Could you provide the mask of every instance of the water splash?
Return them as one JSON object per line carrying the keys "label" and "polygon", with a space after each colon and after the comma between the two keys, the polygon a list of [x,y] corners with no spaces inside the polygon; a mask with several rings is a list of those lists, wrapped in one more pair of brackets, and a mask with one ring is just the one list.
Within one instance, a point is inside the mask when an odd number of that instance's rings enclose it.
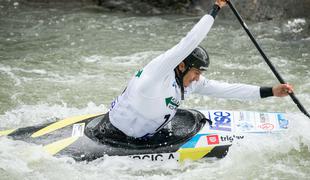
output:
{"label": "water splash", "polygon": [[98,113],[102,113],[107,112],[107,108],[103,105],[97,106],[94,102],[89,102],[86,107],[81,109],[73,107],[69,107],[66,103],[60,104],[50,105],[46,103],[42,104],[34,105],[22,105],[10,111],[4,112],[6,113],[0,116],[0,129],[30,126],[53,121],[69,117],[80,115]]}
{"label": "water splash", "polygon": [[285,25],[291,32],[295,33],[299,33],[304,30],[304,26],[306,25],[306,20],[303,18],[298,18],[300,19],[289,20]]}

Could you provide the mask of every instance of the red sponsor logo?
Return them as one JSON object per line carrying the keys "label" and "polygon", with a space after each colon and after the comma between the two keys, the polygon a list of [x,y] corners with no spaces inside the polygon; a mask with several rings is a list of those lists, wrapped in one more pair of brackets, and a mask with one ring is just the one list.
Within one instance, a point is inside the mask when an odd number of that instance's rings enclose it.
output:
{"label": "red sponsor logo", "polygon": [[259,128],[263,129],[264,130],[270,130],[274,129],[274,125],[270,123],[264,123],[260,125],[259,124]]}
{"label": "red sponsor logo", "polygon": [[208,135],[210,136],[206,136],[208,144],[211,145],[219,144],[219,139],[218,135]]}

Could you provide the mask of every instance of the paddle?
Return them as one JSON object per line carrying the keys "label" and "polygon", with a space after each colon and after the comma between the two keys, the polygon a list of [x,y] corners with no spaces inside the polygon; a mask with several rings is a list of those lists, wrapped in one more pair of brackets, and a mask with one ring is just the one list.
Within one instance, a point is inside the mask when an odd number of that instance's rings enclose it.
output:
{"label": "paddle", "polygon": [[[227,3],[237,18],[241,25],[244,29],[261,55],[264,59],[266,63],[267,63],[269,67],[281,84],[286,84],[286,83],[276,69],[269,59],[267,57],[249,30],[247,26],[240,15],[239,14],[230,0],[226,0]],[[300,102],[293,92],[291,93],[289,93],[289,95],[293,101],[297,106],[301,112],[305,114],[309,119],[310,117],[310,116],[306,109],[304,107]]]}

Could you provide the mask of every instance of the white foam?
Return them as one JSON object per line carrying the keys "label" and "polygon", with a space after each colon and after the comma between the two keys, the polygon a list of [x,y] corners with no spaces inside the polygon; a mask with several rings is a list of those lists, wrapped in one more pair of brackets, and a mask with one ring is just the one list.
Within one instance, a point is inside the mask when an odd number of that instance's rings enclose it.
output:
{"label": "white foam", "polygon": [[23,82],[28,81],[33,79],[31,78],[21,77],[16,73],[20,72],[32,74],[42,75],[46,75],[47,74],[52,77],[55,77],[56,75],[52,73],[48,73],[46,70],[42,69],[31,69],[29,70],[21,68],[13,67],[7,66],[9,65],[4,65],[0,64],[0,73],[1,71],[9,76],[15,83],[14,85],[16,86],[20,86],[22,83]]}
{"label": "white foam", "polygon": [[303,31],[303,27],[306,23],[306,20],[303,18],[297,18],[299,19],[289,20],[285,25],[290,31],[294,33],[298,33],[302,31]]}
{"label": "white foam", "polygon": [[[13,141],[6,138],[0,138],[0,168],[4,169],[6,172],[15,173],[14,177],[24,177],[35,179],[42,179],[67,178],[78,177],[82,179],[105,179],[117,177],[121,179],[159,179],[177,179],[181,178],[188,179],[199,179],[202,177],[210,177],[210,173],[214,179],[220,178],[243,177],[245,170],[252,169],[245,177],[269,178],[273,173],[278,174],[284,171],[291,175],[295,175],[303,178],[305,174],[300,167],[292,167],[279,157],[290,158],[289,154],[292,150],[301,151],[301,143],[310,146],[310,133],[308,129],[310,126],[310,121],[299,113],[292,113],[287,116],[290,121],[288,132],[280,134],[261,134],[257,135],[251,134],[231,146],[228,156],[223,159],[207,159],[195,162],[189,161],[180,164],[172,161],[162,162],[155,162],[135,160],[124,157],[112,157],[106,156],[89,163],[83,162],[78,163],[69,158],[58,158],[50,156],[43,151],[42,147],[18,141]],[[45,104],[32,106],[25,105],[11,111],[0,117],[1,122],[9,121],[4,125],[14,127],[15,122],[18,125],[22,124],[31,125],[45,121],[47,117],[62,118],[74,115],[102,112],[102,109],[107,109],[102,105],[97,105],[91,102],[85,108],[73,108],[69,107],[65,104],[61,105],[49,105]],[[288,171],[283,170],[284,166],[291,169]],[[310,162],[306,161],[301,162],[306,165]],[[277,162],[269,163],[275,158]],[[24,118],[24,122],[19,120]]]}
{"label": "white foam", "polygon": [[144,52],[140,52],[132,54],[125,56],[120,56],[111,58],[111,59],[113,62],[125,65],[131,64],[134,65],[145,65],[162,52],[158,51],[146,51]]}
{"label": "white foam", "polygon": [[66,179],[72,179],[77,172],[78,174],[78,170],[74,170],[76,169],[71,167],[75,162],[70,158],[57,158],[50,155],[43,150],[42,146],[35,145],[33,144],[20,141],[16,141],[9,139],[5,137],[0,137],[0,169],[6,173],[10,175],[10,178],[21,179],[60,179],[66,177]]}
{"label": "white foam", "polygon": [[[102,74],[96,75],[83,74],[71,75],[63,75],[65,74],[60,75],[55,72],[44,70],[46,69],[32,69],[28,70],[23,68],[11,67],[7,65],[1,65],[0,63],[0,73],[2,72],[1,71],[9,76],[15,82],[14,85],[17,86],[21,86],[22,84],[23,83],[31,81],[37,78],[33,78],[34,75],[39,75],[41,80],[46,80],[49,82],[59,82],[64,83],[62,82],[71,83],[77,83],[77,82],[89,79],[93,79],[104,78]],[[20,72],[25,73],[29,73],[29,76],[33,76],[31,78],[29,77],[25,77],[19,74]],[[91,60],[93,58],[90,58],[90,62]],[[77,76],[80,75],[78,79]]]}
{"label": "white foam", "polygon": [[21,85],[21,81],[20,78],[19,78],[12,72],[12,68],[7,66],[0,66],[0,71],[1,71],[6,74],[12,79],[15,81],[15,86],[17,86]]}
{"label": "white foam", "polygon": [[22,105],[10,111],[5,112],[5,114],[0,116],[0,129],[11,128],[30,126],[35,125],[46,122],[53,121],[57,119],[61,119],[78,115],[98,113],[105,113],[108,109],[103,105],[97,106],[94,102],[89,102],[86,107],[80,109],[73,107],[68,107],[67,103],[60,104],[62,105],[57,104],[53,105],[46,104],[30,105]]}
{"label": "white foam", "polygon": [[301,39],[304,41],[310,41],[310,37],[308,37],[306,38]]}
{"label": "white foam", "polygon": [[94,63],[100,61],[105,58],[105,57],[98,55],[93,55],[89,57],[82,57],[82,61],[86,62],[87,63]]}
{"label": "white foam", "polygon": [[160,51],[147,51],[143,52],[139,52],[123,56],[114,56],[112,57],[100,55],[92,55],[88,57],[85,56],[81,58],[81,61],[87,63],[106,63],[110,65],[112,63],[115,65],[129,66],[136,65],[146,64],[152,60],[155,57],[161,53],[163,53]]}

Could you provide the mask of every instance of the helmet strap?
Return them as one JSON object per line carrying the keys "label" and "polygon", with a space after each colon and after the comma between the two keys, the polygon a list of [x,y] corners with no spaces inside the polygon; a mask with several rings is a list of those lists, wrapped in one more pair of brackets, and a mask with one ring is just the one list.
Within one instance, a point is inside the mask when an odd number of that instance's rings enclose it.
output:
{"label": "helmet strap", "polygon": [[186,74],[190,69],[191,68],[187,66],[184,72],[181,72],[177,66],[174,70],[175,72],[176,81],[179,86],[180,86],[181,90],[181,100],[184,100],[184,86],[183,79]]}

